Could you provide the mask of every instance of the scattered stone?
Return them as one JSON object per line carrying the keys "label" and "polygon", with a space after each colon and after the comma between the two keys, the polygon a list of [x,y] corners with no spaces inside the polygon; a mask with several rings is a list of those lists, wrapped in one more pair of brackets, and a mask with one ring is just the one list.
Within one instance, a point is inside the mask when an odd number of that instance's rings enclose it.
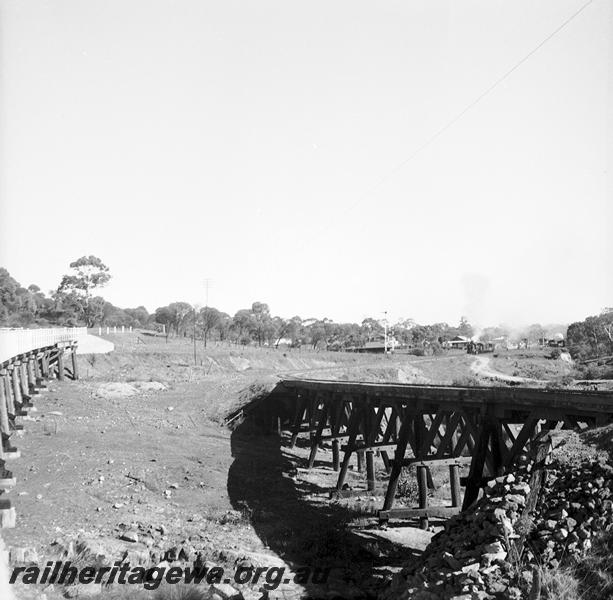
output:
{"label": "scattered stone", "polygon": [[209,589],[215,594],[224,600],[243,600],[243,596],[241,592],[230,585],[223,583],[217,584],[212,584]]}
{"label": "scattered stone", "polygon": [[76,585],[69,586],[66,590],[65,595],[68,598],[79,598],[90,597],[99,595],[102,591],[102,587],[101,583],[91,582],[93,583],[84,584],[80,583]]}
{"label": "scattered stone", "polygon": [[139,541],[138,535],[136,532],[132,531],[125,531],[120,537],[120,539],[126,541],[136,543]]}

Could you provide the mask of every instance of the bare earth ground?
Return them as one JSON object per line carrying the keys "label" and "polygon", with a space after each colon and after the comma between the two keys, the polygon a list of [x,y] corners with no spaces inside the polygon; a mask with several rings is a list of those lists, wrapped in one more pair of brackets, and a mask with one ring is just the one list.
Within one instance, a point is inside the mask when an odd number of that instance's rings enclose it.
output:
{"label": "bare earth ground", "polygon": [[[220,424],[222,416],[246,398],[241,392],[253,384],[283,375],[342,379],[448,383],[469,374],[474,357],[459,355],[436,358],[397,356],[393,358],[325,353],[286,353],[265,349],[212,348],[198,354],[202,364],[195,367],[188,342],[139,344],[134,336],[123,338],[114,355],[80,358],[82,379],[77,382],[52,382],[48,390],[34,399],[37,409],[24,422],[24,431],[16,441],[22,457],[10,463],[18,484],[8,493],[18,513],[16,528],[2,533],[15,558],[23,548],[36,550],[38,564],[67,548],[78,538],[85,539],[89,548],[101,544],[110,554],[119,547],[129,549],[133,563],[153,553],[160,560],[183,548],[217,564],[229,564],[252,553],[282,558],[290,566],[319,564],[333,568],[327,594],[341,589],[344,597],[371,592],[409,555],[424,548],[431,534],[412,527],[379,531],[372,516],[383,498],[331,502],[327,492],[336,483],[329,451],[321,451],[314,471],[306,472],[306,443],[291,451],[277,436],[266,436],[243,425],[232,432]],[[140,391],[131,396],[109,397],[109,382],[129,383],[161,381],[169,388],[162,391]],[[29,587],[17,590],[23,598],[35,597],[42,590]],[[48,600],[61,596],[65,589],[45,589]],[[361,477],[351,471],[352,486],[362,486]],[[439,487],[440,499],[450,496],[447,488]],[[301,590],[295,586],[291,590],[297,598]]]}

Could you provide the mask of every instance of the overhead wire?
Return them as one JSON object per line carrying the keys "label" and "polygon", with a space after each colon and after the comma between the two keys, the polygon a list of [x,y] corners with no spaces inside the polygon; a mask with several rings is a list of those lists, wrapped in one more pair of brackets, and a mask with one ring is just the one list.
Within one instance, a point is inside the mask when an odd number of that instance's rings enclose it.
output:
{"label": "overhead wire", "polygon": [[[405,158],[400,161],[382,176],[366,191],[356,200],[343,210],[343,214],[356,208],[399,171],[431,145],[442,135],[454,125],[524,64],[546,44],[566,27],[595,1],[588,0],[583,5],[566,19],[510,68],[483,91],[459,112]],[[322,233],[328,228],[324,226],[319,229],[318,234]]]}

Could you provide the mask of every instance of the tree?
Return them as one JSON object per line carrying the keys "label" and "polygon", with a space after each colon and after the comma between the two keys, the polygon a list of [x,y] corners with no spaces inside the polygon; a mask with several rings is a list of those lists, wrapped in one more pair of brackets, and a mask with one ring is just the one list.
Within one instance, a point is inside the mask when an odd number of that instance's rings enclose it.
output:
{"label": "tree", "polygon": [[200,322],[203,335],[204,348],[207,348],[207,341],[210,331],[218,327],[222,319],[222,314],[218,309],[210,307],[205,307],[200,310],[199,317],[199,322]]}
{"label": "tree", "polygon": [[275,347],[278,347],[282,339],[285,338],[291,340],[291,345],[294,346],[299,338],[302,326],[302,320],[299,316],[295,316],[290,319],[284,319],[280,317],[273,317],[273,324],[276,338]]}
{"label": "tree", "polygon": [[168,306],[171,316],[171,325],[174,329],[177,336],[180,336],[182,332],[185,336],[185,328],[188,324],[189,318],[192,315],[193,309],[191,305],[185,302],[173,302]]}
{"label": "tree", "polygon": [[173,320],[173,316],[172,312],[168,306],[156,308],[154,315],[154,322],[160,324],[164,326],[164,330],[166,337],[166,342],[168,342],[168,337],[170,332],[170,328]]}
{"label": "tree", "polygon": [[130,324],[134,327],[147,327],[151,319],[151,314],[150,316],[147,310],[144,306],[140,306],[136,308],[127,308],[123,310],[132,320]]}
{"label": "tree", "polygon": [[251,309],[254,327],[253,332],[257,341],[260,347],[264,341],[270,341],[270,339],[274,334],[274,329],[268,305],[266,303],[254,302]]}
{"label": "tree", "polygon": [[236,342],[245,345],[251,341],[251,333],[255,328],[254,317],[252,311],[248,309],[241,309],[233,316],[231,327],[234,333],[234,338]]}
{"label": "tree", "polygon": [[95,323],[100,311],[99,302],[92,303],[92,297],[93,291],[106,285],[111,277],[108,267],[98,257],[92,255],[81,257],[69,265],[73,273],[63,277],[58,290],[59,295],[72,295],[71,303],[76,306],[82,318],[88,327],[92,327]]}
{"label": "tree", "polygon": [[593,316],[587,317],[584,321],[573,323],[568,327],[567,334],[567,344],[573,358],[583,359],[596,358],[609,355],[613,353],[613,314],[608,313],[597,316]]}
{"label": "tree", "polygon": [[373,318],[369,317],[363,320],[361,326],[361,331],[367,342],[369,342],[380,338],[384,336],[384,328],[381,324],[381,322]]}

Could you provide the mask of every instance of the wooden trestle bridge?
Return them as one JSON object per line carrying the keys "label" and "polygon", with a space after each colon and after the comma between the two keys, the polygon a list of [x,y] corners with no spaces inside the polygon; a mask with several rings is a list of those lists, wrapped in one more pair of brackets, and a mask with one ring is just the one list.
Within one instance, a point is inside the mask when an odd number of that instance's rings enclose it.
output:
{"label": "wooden trestle bridge", "polygon": [[20,457],[20,451],[13,444],[11,439],[14,433],[23,429],[23,424],[19,423],[19,418],[27,415],[34,406],[33,401],[35,395],[46,388],[45,381],[52,378],[63,379],[78,379],[78,374],[76,350],[77,346],[76,336],[61,330],[35,330],[13,331],[5,330],[0,337],[0,400],[0,528],[14,527],[16,518],[15,509],[9,500],[3,497],[4,492],[14,486],[16,482],[11,472],[6,467],[6,462]]}
{"label": "wooden trestle bridge", "polygon": [[[553,430],[605,424],[613,420],[613,394],[609,392],[515,387],[462,387],[367,383],[293,379],[282,381],[275,390],[277,426],[291,431],[291,445],[295,444],[299,436],[307,434],[310,439],[309,468],[313,467],[318,451],[324,444],[332,446],[332,469],[338,472],[338,482],[331,495],[385,495],[379,518],[383,523],[392,518],[419,518],[423,528],[428,526],[428,517],[448,517],[471,505],[478,498],[480,489],[487,481],[504,473],[535,443]],[[394,500],[403,467],[412,467],[416,470],[420,506],[414,508],[393,508]],[[428,506],[428,487],[433,485],[430,469],[436,466],[448,467],[451,492],[450,506]],[[349,490],[345,482],[353,455],[357,458],[357,471],[366,473],[366,487],[360,490]],[[386,490],[378,490],[375,472],[375,457],[379,457],[389,477]],[[467,475],[461,476],[461,468],[467,469]]]}

